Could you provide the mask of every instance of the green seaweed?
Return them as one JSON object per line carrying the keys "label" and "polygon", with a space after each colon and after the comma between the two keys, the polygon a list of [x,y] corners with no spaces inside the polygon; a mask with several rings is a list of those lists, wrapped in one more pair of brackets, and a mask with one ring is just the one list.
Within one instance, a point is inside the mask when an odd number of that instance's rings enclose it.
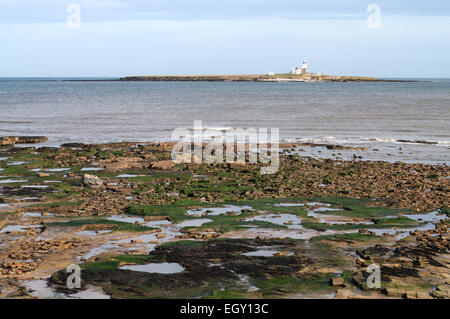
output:
{"label": "green seaweed", "polygon": [[155,230],[155,228],[140,226],[130,223],[116,221],[112,221],[104,219],[78,219],[76,220],[71,220],[67,222],[51,222],[46,224],[47,226],[52,227],[80,227],[86,225],[96,224],[113,225],[117,225],[117,228],[113,229],[116,231],[126,231],[133,232],[146,231]]}
{"label": "green seaweed", "polygon": [[203,231],[206,229],[214,229],[215,231],[226,232],[238,230],[244,228],[245,226],[252,225],[262,228],[270,228],[279,229],[286,228],[286,226],[274,224],[269,222],[261,221],[250,221],[248,222],[244,221],[245,218],[253,216],[255,214],[246,213],[242,213],[236,216],[218,215],[210,215],[206,217],[212,220],[212,222],[208,222],[199,227],[186,227],[182,230],[189,230],[194,229],[197,231]]}
{"label": "green seaweed", "polygon": [[254,284],[259,288],[260,288],[264,298],[277,296],[281,294],[292,293],[312,294],[317,293],[330,293],[334,291],[334,288],[329,285],[330,278],[334,277],[335,273],[319,273],[303,276],[287,276],[255,280]]}
{"label": "green seaweed", "polygon": [[333,241],[345,241],[349,240],[359,242],[364,242],[373,240],[379,238],[379,236],[374,235],[370,234],[350,233],[348,234],[340,234],[326,235],[318,236],[311,238],[311,242],[328,240]]}
{"label": "green seaweed", "polygon": [[184,208],[172,205],[145,205],[140,204],[136,205],[132,205],[127,208],[125,212],[131,215],[148,216],[165,216],[169,217],[171,221],[175,222],[179,222],[187,219],[191,219],[192,217],[186,215]]}
{"label": "green seaweed", "polygon": [[113,271],[117,268],[120,263],[121,262],[113,260],[109,260],[107,261],[95,262],[85,263],[80,265],[80,268],[86,271],[95,273],[98,272]]}

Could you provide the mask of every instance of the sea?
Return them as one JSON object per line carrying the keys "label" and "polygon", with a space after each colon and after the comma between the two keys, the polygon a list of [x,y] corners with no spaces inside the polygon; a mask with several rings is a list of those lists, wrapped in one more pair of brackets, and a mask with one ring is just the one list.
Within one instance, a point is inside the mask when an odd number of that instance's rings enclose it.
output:
{"label": "sea", "polygon": [[[360,160],[378,160],[450,164],[450,79],[404,79],[418,82],[316,82],[312,83],[298,82],[129,82],[98,78],[0,78],[0,136],[40,135],[48,137],[48,142],[41,145],[54,146],[74,142],[88,143],[169,141],[173,140],[172,133],[176,128],[192,128],[195,121],[202,121],[203,127],[222,131],[232,128],[279,129],[281,142],[299,142],[338,145],[367,148],[361,154]],[[306,146],[301,149],[302,154],[315,157],[351,159],[355,155],[339,150]]]}

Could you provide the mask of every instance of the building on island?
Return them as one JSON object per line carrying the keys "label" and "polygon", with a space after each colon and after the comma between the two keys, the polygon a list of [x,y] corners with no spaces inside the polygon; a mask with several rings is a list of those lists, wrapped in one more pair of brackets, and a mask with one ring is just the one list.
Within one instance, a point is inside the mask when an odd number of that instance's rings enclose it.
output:
{"label": "building on island", "polygon": [[293,67],[290,73],[292,74],[301,75],[307,75],[307,63],[305,59],[302,64],[301,68],[297,67]]}

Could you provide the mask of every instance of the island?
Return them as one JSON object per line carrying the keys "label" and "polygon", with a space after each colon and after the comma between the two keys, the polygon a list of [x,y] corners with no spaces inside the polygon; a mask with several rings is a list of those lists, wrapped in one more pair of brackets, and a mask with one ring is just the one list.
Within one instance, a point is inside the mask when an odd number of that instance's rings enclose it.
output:
{"label": "island", "polygon": [[411,82],[411,80],[396,80],[380,79],[373,77],[351,76],[343,76],[325,75],[311,74],[301,75],[296,74],[286,73],[284,74],[277,74],[271,75],[267,74],[263,75],[253,74],[231,75],[162,75],[140,76],[130,76],[119,78],[120,81],[193,81],[200,82],[198,81],[211,82]]}
{"label": "island", "polygon": [[120,78],[119,81],[197,81],[220,82],[412,82],[409,80],[397,80],[379,79],[374,77],[354,76],[328,75],[324,75],[320,73],[312,73],[308,72],[308,68],[306,60],[302,60],[301,67],[293,67],[289,73],[281,73],[269,72],[266,74],[249,74],[227,75],[163,75],[141,76],[129,76]]}

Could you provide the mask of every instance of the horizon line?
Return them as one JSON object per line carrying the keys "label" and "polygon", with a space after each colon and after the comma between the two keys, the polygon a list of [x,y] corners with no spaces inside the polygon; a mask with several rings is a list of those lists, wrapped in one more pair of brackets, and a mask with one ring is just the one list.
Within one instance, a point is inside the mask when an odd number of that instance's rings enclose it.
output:
{"label": "horizon line", "polygon": [[[266,75],[267,73],[248,73],[236,74],[212,74],[176,74],[172,75],[158,74],[133,75],[115,76],[0,76],[0,79],[39,79],[52,78],[56,79],[61,78],[90,78],[119,79],[127,77],[131,77],[142,76],[142,77],[149,76],[195,76],[222,76],[245,75]],[[370,77],[382,78],[387,78],[420,79],[450,79],[450,75],[441,77],[439,76],[418,76],[414,77],[408,76],[374,76],[370,75]],[[352,75],[339,75],[342,76],[354,76]],[[285,74],[283,73],[274,73],[277,74]],[[369,77],[369,76],[364,75],[364,77]],[[333,76],[338,76],[336,75],[330,75]]]}

